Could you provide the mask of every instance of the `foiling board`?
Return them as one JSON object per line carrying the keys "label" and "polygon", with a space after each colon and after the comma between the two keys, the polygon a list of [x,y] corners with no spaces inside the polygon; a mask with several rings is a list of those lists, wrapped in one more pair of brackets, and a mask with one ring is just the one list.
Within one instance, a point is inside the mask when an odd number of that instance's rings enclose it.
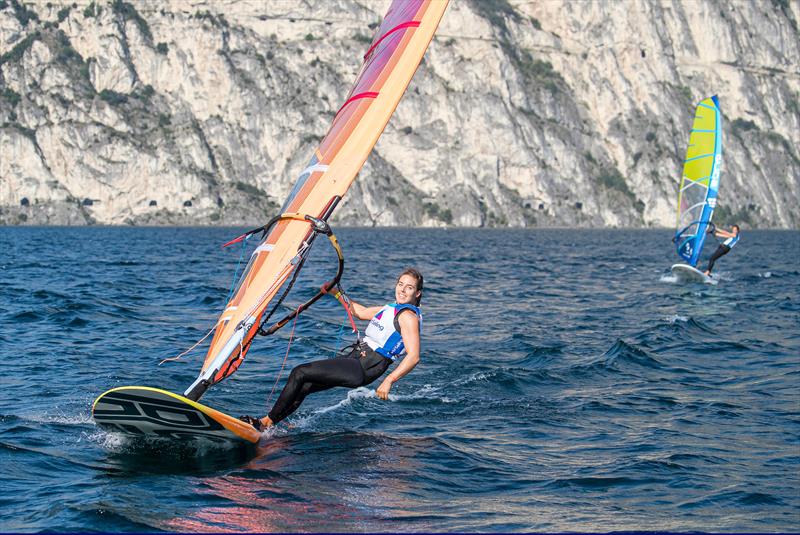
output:
{"label": "foiling board", "polygon": [[678,280],[686,282],[711,283],[712,279],[701,271],[687,264],[676,264],[671,267],[671,272]]}
{"label": "foiling board", "polygon": [[172,392],[150,387],[136,386],[126,386],[112,389],[104,393],[95,400],[92,410],[92,416],[98,425],[107,430],[142,437],[154,437],[187,440],[199,438],[237,442],[258,443],[261,433],[249,424]]}

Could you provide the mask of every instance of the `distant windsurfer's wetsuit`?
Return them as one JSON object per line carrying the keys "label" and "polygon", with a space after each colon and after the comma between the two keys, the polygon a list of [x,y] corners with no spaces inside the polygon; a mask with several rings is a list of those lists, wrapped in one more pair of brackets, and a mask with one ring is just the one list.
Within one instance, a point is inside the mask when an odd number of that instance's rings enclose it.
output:
{"label": "distant windsurfer's wetsuit", "polygon": [[724,242],[720,244],[716,250],[709,259],[708,263],[707,270],[710,273],[712,270],[716,261],[721,257],[727,254],[736,244],[739,240],[739,236],[738,233],[735,237],[727,238]]}
{"label": "distant windsurfer's wetsuit", "polygon": [[385,306],[374,316],[365,332],[365,336],[363,340],[344,349],[336,358],[311,362],[294,367],[283,390],[268,415],[275,425],[298,409],[307,395],[339,386],[353,388],[365,386],[373,382],[385,372],[395,359],[405,352],[398,321],[399,314],[405,310],[411,310],[421,318],[420,309],[412,305],[398,305],[393,303]]}

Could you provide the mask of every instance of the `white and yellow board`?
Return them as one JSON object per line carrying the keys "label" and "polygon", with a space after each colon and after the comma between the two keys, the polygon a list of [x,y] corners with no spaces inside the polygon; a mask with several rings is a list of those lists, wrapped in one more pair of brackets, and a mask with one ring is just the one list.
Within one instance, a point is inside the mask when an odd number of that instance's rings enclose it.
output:
{"label": "white and yellow board", "polygon": [[142,437],[154,437],[187,440],[202,438],[255,444],[259,441],[260,432],[250,425],[238,419],[174,393],[156,388],[137,386],[126,386],[112,389],[99,396],[93,405],[92,416],[98,425],[107,430]]}

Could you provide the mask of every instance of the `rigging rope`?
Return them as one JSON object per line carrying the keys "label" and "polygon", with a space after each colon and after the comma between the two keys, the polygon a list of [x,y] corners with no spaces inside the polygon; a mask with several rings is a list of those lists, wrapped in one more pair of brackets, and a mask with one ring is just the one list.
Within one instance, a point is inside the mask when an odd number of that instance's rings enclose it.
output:
{"label": "rigging rope", "polygon": [[299,316],[299,311],[294,317],[293,325],[290,334],[285,355],[280,369],[272,388],[266,404],[268,408],[269,407],[271,400],[286,364],[293,339],[295,333],[295,329],[297,324],[297,319]]}
{"label": "rigging rope", "polygon": [[333,355],[333,359],[337,356],[343,335],[344,329],[346,322],[347,321],[343,321],[339,328],[335,349]]}
{"label": "rigging rope", "polygon": [[231,301],[236,284],[238,272],[247,246],[247,242],[251,235],[247,235],[241,240],[242,246],[241,253],[234,272],[233,279],[226,302],[227,303]]}
{"label": "rigging rope", "polygon": [[214,325],[204,336],[191,347],[178,355],[174,357],[169,357],[164,359],[159,362],[159,366],[165,363],[165,362],[176,361],[180,359],[184,356],[189,353],[204,341],[209,335],[215,331],[217,325]]}
{"label": "rigging rope", "polygon": [[[231,301],[237,280],[237,275],[247,247],[247,241],[251,235],[249,234],[238,240],[242,242],[242,249],[235,269],[231,286],[226,302],[227,303]],[[163,359],[157,364],[160,366],[166,362],[177,361],[200,345],[216,329],[218,324],[215,324],[204,336],[188,349],[176,356]]]}

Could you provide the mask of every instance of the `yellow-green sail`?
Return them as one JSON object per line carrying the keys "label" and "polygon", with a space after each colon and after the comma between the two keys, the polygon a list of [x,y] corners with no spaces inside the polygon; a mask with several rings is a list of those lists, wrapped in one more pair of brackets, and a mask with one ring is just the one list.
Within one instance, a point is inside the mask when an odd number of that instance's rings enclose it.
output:
{"label": "yellow-green sail", "polygon": [[677,246],[677,253],[692,266],[696,265],[702,251],[706,233],[716,205],[720,174],[722,145],[721,126],[721,113],[717,96],[703,99],[697,106],[691,132],[679,190],[676,232],[674,240]]}

